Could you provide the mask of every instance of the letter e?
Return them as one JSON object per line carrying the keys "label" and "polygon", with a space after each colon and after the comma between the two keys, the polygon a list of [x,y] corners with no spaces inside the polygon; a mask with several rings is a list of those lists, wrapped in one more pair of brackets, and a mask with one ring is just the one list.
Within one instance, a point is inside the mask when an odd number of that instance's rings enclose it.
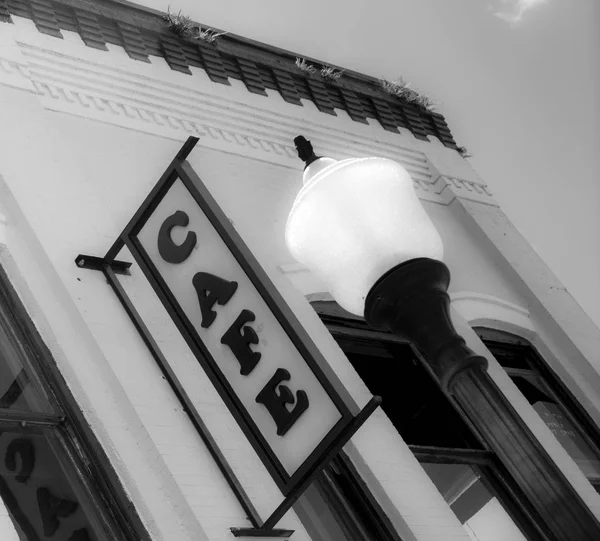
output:
{"label": "letter e", "polygon": [[[286,369],[278,368],[274,375],[256,397],[256,402],[264,405],[267,409],[274,420],[277,428],[277,435],[281,436],[285,435],[301,415],[308,409],[309,403],[306,392],[301,390],[297,391],[295,400],[292,391],[285,385],[279,385],[284,381],[290,380],[290,374]],[[294,405],[294,401],[296,405],[291,411],[287,409],[286,404]]]}
{"label": "letter e", "polygon": [[249,346],[258,344],[259,340],[258,336],[253,328],[244,324],[255,320],[255,314],[249,310],[244,309],[226,332],[221,339],[221,343],[229,346],[236,358],[240,364],[240,374],[245,376],[250,374],[261,358],[261,353],[252,351]]}

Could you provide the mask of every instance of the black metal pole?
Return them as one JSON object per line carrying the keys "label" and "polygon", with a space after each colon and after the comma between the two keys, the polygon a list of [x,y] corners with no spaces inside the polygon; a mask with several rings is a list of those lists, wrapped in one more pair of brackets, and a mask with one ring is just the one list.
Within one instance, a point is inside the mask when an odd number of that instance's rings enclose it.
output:
{"label": "black metal pole", "polygon": [[600,525],[595,517],[487,372],[487,360],[473,352],[455,330],[450,317],[450,301],[447,291],[450,280],[450,273],[444,264],[435,260],[423,258],[406,262],[389,271],[373,287],[366,298],[365,317],[370,325],[390,331],[410,341],[417,349],[439,379],[444,390],[454,398],[493,451],[503,463],[539,515],[548,534],[558,541],[594,541],[600,539]]}

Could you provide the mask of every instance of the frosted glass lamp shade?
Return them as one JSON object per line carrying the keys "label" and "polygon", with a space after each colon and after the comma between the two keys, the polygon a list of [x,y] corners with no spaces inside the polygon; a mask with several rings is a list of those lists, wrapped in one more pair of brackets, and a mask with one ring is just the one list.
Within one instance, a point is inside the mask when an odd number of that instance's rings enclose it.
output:
{"label": "frosted glass lamp shade", "polygon": [[442,243],[439,235],[415,194],[412,181],[407,171],[399,164],[391,160],[380,158],[364,158],[336,161],[322,157],[310,164],[303,175],[305,184],[296,199],[287,221],[285,235],[287,245],[294,258],[319,276],[329,286],[329,291],[341,306],[352,313],[363,317],[366,296],[377,280],[390,269],[410,259],[426,257],[441,260],[443,253]]}

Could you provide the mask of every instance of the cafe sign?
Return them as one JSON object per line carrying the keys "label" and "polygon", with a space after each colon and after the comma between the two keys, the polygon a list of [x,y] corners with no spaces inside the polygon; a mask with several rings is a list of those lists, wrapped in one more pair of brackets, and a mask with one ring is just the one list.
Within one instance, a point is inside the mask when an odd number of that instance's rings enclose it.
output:
{"label": "cafe sign", "polygon": [[[124,245],[128,248],[195,356],[284,495],[295,493],[324,465],[323,460],[341,447],[367,416],[358,421],[343,398],[344,392],[319,351],[200,179],[181,154],[187,146],[186,156],[198,139],[190,138],[105,257],[78,256],[77,265],[92,267],[89,260],[99,260],[103,269],[118,262],[113,260]],[[121,299],[131,316],[132,307]]]}
{"label": "cafe sign", "polygon": [[283,319],[283,306],[274,289],[227,219],[219,212],[203,187],[193,180],[192,171],[181,167],[165,184],[164,188],[133,227],[130,235],[131,251],[185,337],[188,343],[250,440],[285,493],[304,463],[314,457],[315,448],[332,437],[342,427],[349,412],[327,383],[316,362],[297,335],[298,323]]}

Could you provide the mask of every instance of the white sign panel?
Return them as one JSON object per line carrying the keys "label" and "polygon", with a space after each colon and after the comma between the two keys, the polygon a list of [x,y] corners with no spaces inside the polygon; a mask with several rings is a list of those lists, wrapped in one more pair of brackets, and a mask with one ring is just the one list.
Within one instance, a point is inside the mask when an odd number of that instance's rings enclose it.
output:
{"label": "white sign panel", "polygon": [[[269,280],[197,177],[193,180],[179,168],[177,175],[163,181],[164,185],[139,213],[130,229],[127,243],[187,341],[242,428],[285,494],[331,444],[352,418],[346,406],[325,377],[314,355],[319,351],[300,334],[301,328]],[[194,389],[186,390],[193,397]]]}

